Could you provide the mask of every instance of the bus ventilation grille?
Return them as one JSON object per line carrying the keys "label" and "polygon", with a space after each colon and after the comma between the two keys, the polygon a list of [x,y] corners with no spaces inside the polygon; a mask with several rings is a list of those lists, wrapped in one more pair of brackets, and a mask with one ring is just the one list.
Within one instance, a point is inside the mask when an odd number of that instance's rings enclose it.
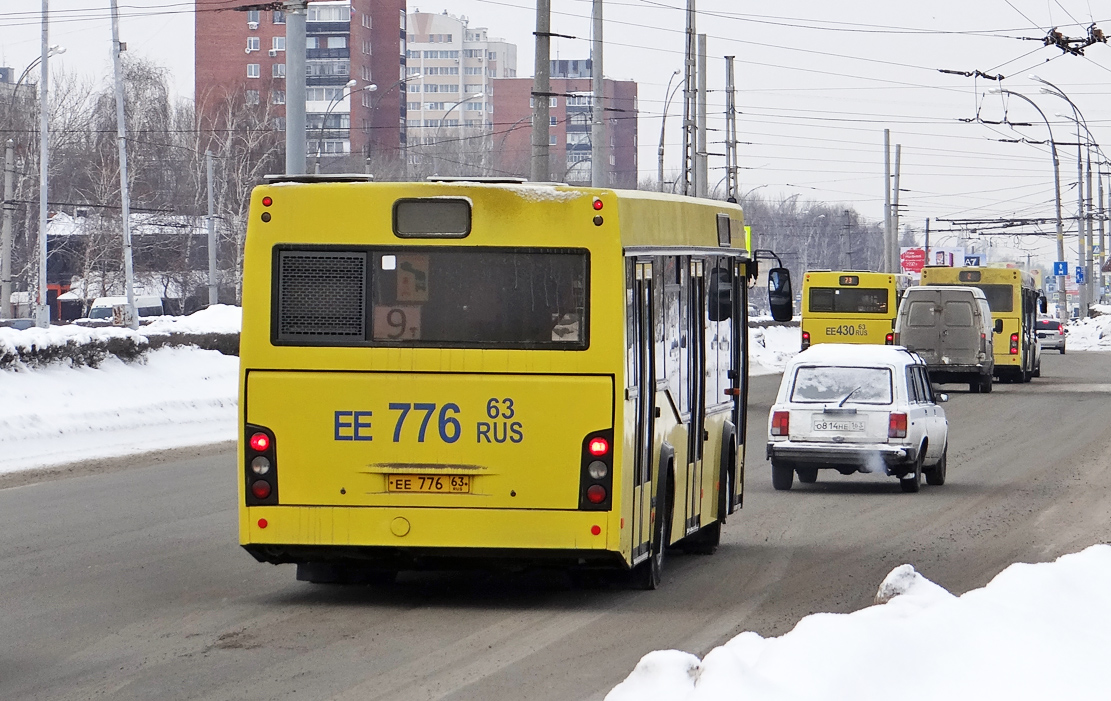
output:
{"label": "bus ventilation grille", "polygon": [[361,340],[365,338],[366,328],[365,306],[367,253],[361,252],[309,251],[279,251],[277,330],[278,341],[298,341]]}

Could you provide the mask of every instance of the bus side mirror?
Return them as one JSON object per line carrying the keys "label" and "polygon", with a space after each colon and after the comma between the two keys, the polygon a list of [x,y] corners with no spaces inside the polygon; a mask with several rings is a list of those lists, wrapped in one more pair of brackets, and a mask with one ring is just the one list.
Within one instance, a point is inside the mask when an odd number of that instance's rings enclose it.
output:
{"label": "bus side mirror", "polygon": [[710,273],[708,291],[707,314],[710,321],[721,321],[728,320],[732,316],[733,300],[733,276],[730,269],[723,267],[714,267]]}
{"label": "bus side mirror", "polygon": [[1003,319],[996,319],[994,323],[994,332],[997,334],[1001,334],[1003,331]]}
{"label": "bus side mirror", "polygon": [[785,268],[774,268],[769,270],[768,277],[768,285],[769,303],[773,319],[778,322],[790,321],[793,316],[793,295],[789,271]]}
{"label": "bus side mirror", "polygon": [[1047,313],[1047,301],[1046,297],[1042,296],[1039,299],[1039,307],[1040,313],[1045,314]]}

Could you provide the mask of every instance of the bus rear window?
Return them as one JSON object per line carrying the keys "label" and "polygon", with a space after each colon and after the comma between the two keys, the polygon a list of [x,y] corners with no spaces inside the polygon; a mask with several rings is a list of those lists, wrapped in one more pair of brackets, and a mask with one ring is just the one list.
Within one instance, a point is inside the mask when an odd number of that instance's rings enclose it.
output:
{"label": "bus rear window", "polygon": [[849,289],[839,288],[811,287],[810,292],[808,311],[814,313],[843,313],[884,314],[888,313],[888,302],[889,290],[882,288],[853,288]]}
{"label": "bus rear window", "polygon": [[301,345],[385,345],[468,348],[548,348],[574,350],[587,348],[588,252],[580,249],[524,249],[428,246],[347,250],[304,248],[278,251],[274,342]]}
{"label": "bus rear window", "polygon": [[977,284],[972,286],[976,287],[982,290],[986,296],[991,312],[1013,312],[1013,301],[1014,289],[1011,285],[1005,284]]}
{"label": "bus rear window", "polygon": [[373,253],[371,339],[376,342],[456,345],[482,347],[553,346],[567,348],[585,347],[587,256],[585,252],[550,252],[471,248],[425,248]]}

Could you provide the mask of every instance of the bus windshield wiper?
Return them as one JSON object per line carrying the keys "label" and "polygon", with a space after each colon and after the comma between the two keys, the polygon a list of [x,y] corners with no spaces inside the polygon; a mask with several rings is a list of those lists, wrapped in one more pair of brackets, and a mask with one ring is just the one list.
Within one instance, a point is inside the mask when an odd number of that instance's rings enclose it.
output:
{"label": "bus windshield wiper", "polygon": [[847,402],[850,397],[858,391],[863,388],[863,386],[859,386],[850,392],[842,399],[838,405],[839,408],[844,406],[843,405]]}

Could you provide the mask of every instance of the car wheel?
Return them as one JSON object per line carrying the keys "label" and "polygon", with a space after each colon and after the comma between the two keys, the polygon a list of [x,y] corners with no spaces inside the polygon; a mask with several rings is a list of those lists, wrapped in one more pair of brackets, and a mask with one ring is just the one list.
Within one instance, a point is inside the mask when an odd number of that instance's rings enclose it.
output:
{"label": "car wheel", "polygon": [[916,493],[920,491],[921,482],[923,470],[924,453],[919,455],[915,462],[914,471],[906,475],[900,479],[900,485],[903,492],[910,493]]}
{"label": "car wheel", "polygon": [[1060,354],[1066,354],[1066,349],[1064,345],[1062,345],[1060,349]]}
{"label": "car wheel", "polygon": [[947,465],[947,444],[940,459],[937,464],[925,472],[926,483],[933,486],[939,486],[944,484],[946,479]]}
{"label": "car wheel", "polygon": [[1041,378],[1041,367],[1040,362],[1036,365],[1032,374],[1032,378]]}
{"label": "car wheel", "polygon": [[808,484],[816,482],[818,474],[818,468],[814,467],[807,467],[805,468],[797,468],[796,471],[798,478],[801,483],[808,483]]}
{"label": "car wheel", "polygon": [[772,481],[774,489],[780,491],[790,490],[793,485],[795,472],[793,468],[788,465],[773,461],[771,466],[772,468]]}

